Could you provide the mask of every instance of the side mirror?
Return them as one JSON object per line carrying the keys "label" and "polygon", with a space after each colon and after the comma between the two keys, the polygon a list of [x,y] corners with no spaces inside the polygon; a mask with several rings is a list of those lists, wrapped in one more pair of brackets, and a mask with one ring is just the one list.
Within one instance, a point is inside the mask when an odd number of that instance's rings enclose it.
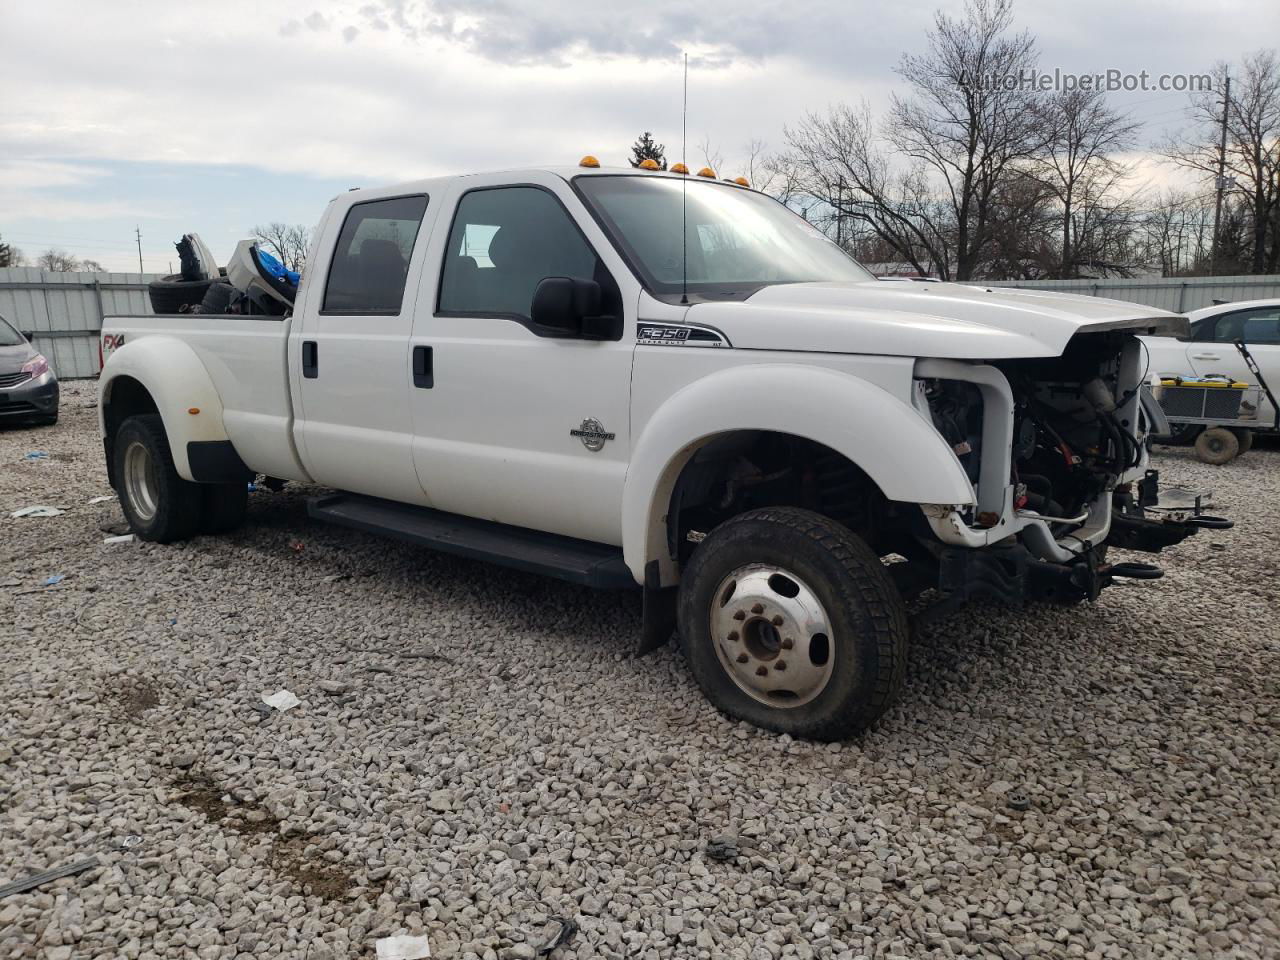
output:
{"label": "side mirror", "polygon": [[550,335],[569,336],[584,336],[584,321],[598,316],[601,308],[602,296],[599,284],[595,281],[568,277],[548,277],[540,281],[535,291],[531,307],[531,319],[534,324],[547,330]]}
{"label": "side mirror", "polygon": [[20,331],[21,335],[29,342],[33,340],[36,335],[34,331],[24,330]]}

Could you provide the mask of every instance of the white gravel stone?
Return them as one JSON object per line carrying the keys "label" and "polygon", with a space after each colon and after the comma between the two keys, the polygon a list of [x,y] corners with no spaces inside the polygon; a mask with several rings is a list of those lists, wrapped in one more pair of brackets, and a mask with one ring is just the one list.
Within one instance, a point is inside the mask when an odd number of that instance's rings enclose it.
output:
{"label": "white gravel stone", "polygon": [[[1271,440],[1223,468],[1199,464],[1185,449],[1157,449],[1163,481],[1210,488],[1235,530],[1201,534],[1159,556],[1166,578],[1108,589],[1094,606],[965,610],[914,634],[903,697],[874,731],[836,748],[776,737],[722,717],[704,702],[675,647],[633,660],[639,613],[636,597],[598,593],[309,522],[304,488],[252,494],[247,525],[230,536],[108,550],[100,539],[123,520],[107,489],[89,383],[67,383],[57,427],[0,431],[0,882],[97,854],[100,867],[0,902],[0,957],[369,958],[378,936],[426,935],[437,958],[530,957],[566,916],[581,928],[553,958],[616,958],[1113,957],[1274,956],[1276,943],[1280,664],[1275,585],[1280,543],[1280,447]],[[295,690],[305,703],[284,713],[257,709],[262,691]],[[8,513],[31,502],[66,505],[58,517],[11,519]],[[739,855],[716,861],[706,847],[715,837],[733,837]],[[1006,806],[1012,789],[1031,797],[1026,812]]]}

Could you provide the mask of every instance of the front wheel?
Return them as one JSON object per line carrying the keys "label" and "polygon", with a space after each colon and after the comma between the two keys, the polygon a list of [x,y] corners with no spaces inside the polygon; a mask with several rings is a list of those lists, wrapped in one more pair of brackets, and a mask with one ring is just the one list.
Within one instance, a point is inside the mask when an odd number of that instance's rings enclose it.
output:
{"label": "front wheel", "polygon": [[113,444],[114,471],[120,503],[133,532],[143,540],[166,543],[191,537],[199,526],[202,513],[201,491],[198,485],[180,477],[175,470],[169,445],[161,417],[154,414],[132,417],[124,421],[117,432]]}
{"label": "front wheel", "polygon": [[909,628],[903,603],[879,559],[862,540],[842,525],[811,511],[787,507],[756,510],[733,518],[711,532],[693,555],[680,584],[678,632],[693,675],[711,702],[725,713],[768,729],[817,740],[836,740],[873,725],[889,707],[902,685]]}

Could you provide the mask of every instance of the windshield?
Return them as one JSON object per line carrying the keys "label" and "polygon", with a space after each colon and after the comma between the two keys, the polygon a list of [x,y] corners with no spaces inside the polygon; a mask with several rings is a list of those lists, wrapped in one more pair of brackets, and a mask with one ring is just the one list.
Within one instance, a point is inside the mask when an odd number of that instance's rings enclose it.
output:
{"label": "windshield", "polygon": [[[875,279],[816,228],[772,198],[743,188],[693,179],[606,175],[577,177],[574,182],[616,244],[652,292],[659,295],[679,295],[683,289],[684,272],[681,223],[686,222],[688,292],[711,296],[747,295],[766,285],[810,281],[864,281]],[[687,210],[681,207],[687,190]]]}
{"label": "windshield", "polygon": [[0,347],[18,345],[26,342],[22,336],[0,316]]}

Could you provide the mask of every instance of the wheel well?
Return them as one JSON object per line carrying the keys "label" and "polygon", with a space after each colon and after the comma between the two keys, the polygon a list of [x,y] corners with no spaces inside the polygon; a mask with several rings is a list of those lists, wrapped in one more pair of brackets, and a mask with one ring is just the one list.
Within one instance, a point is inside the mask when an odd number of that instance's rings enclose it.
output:
{"label": "wheel well", "polygon": [[894,506],[861,468],[841,453],[809,439],[778,432],[748,430],[722,434],[709,439],[685,462],[675,483],[666,516],[669,554],[683,564],[702,535],[731,517],[753,508],[775,506],[804,507],[829,518],[860,534],[878,553],[889,538],[894,518]]}
{"label": "wheel well", "polygon": [[120,376],[110,383],[103,410],[104,430],[104,448],[110,485],[114,488],[116,484],[114,473],[114,439],[121,424],[131,416],[159,413],[158,406],[144,385],[132,377]]}

